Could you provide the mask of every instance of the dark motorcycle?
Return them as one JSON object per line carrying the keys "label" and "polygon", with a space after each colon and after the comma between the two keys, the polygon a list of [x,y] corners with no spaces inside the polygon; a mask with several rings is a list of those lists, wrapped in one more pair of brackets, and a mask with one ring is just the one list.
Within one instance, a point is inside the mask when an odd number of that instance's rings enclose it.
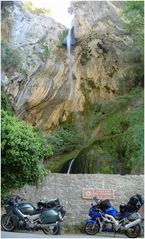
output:
{"label": "dark motorcycle", "polygon": [[60,222],[63,221],[64,216],[66,212],[63,207],[60,203],[59,199],[48,201],[42,202],[44,201],[39,201],[37,204],[37,208],[34,207],[31,203],[27,203],[24,199],[18,196],[9,199],[5,205],[6,214],[2,215],[1,221],[1,225],[4,230],[7,231],[12,231],[16,228],[18,228],[30,230],[41,230],[46,234],[58,235],[61,232],[60,227]]}

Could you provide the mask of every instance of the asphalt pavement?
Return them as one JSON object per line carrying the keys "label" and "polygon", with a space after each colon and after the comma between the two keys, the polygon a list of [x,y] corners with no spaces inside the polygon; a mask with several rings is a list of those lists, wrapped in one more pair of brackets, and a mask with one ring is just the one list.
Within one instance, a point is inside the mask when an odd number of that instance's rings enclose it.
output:
{"label": "asphalt pavement", "polygon": [[59,235],[55,236],[51,235],[47,235],[43,233],[38,233],[34,232],[34,233],[23,232],[19,233],[21,232],[8,232],[2,231],[1,234],[1,238],[29,238],[27,239],[32,238],[49,238],[53,239],[54,237],[54,239],[59,238],[64,238],[66,239],[73,238],[77,239],[76,238],[80,239],[78,238],[93,238],[91,239],[100,238],[108,238],[106,239],[112,238],[118,238],[116,239],[122,238],[126,238],[126,236],[124,235],[116,234],[115,237],[114,236],[114,234],[110,233],[109,235],[107,234],[103,234],[105,233],[100,234],[100,233],[94,236],[89,236],[85,234],[73,234],[75,235],[69,234]]}

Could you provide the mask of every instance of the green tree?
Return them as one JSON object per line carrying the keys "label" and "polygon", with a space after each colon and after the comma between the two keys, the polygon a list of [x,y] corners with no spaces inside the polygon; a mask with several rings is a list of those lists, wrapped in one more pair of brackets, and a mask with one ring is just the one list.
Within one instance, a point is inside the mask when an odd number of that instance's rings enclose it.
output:
{"label": "green tree", "polygon": [[1,144],[2,151],[1,160],[2,192],[2,196],[12,188],[21,187],[26,183],[31,184],[37,183],[46,174],[46,170],[41,166],[41,160],[45,157],[43,156],[48,156],[52,154],[52,149],[50,144],[48,144],[45,136],[41,135],[41,137],[31,128],[26,125],[26,123],[22,122],[15,117],[8,115],[6,111],[2,110],[2,130],[1,134],[2,138]]}
{"label": "green tree", "polygon": [[126,29],[128,29],[128,35],[130,35],[131,36],[133,40],[133,44],[132,48],[129,52],[128,56],[125,61],[129,66],[125,76],[124,75],[122,79],[121,80],[125,79],[126,82],[127,80],[128,88],[135,87],[138,85],[143,86],[144,82],[144,1],[128,1],[123,11],[123,14],[126,20],[126,24],[125,25]]}
{"label": "green tree", "polygon": [[144,37],[144,1],[128,1],[123,11],[124,16],[127,20],[126,27],[129,31],[129,33],[134,35],[135,36],[135,40],[138,41],[143,45]]}

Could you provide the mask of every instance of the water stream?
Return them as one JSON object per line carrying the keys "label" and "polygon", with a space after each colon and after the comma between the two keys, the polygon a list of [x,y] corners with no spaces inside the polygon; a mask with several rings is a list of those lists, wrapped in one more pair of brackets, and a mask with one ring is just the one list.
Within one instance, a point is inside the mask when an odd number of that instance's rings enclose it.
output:
{"label": "water stream", "polygon": [[69,68],[69,72],[70,80],[72,80],[72,69],[71,54],[71,27],[68,32],[67,39],[66,38],[67,46],[67,50],[68,58]]}
{"label": "water stream", "polygon": [[73,112],[75,108],[75,101],[74,101],[76,97],[75,96],[75,77],[72,70],[72,47],[74,39],[72,38],[74,37],[73,34],[73,29],[72,22],[74,15],[72,10],[72,8],[70,12],[69,10],[69,29],[68,34],[66,40],[67,47],[68,63],[69,76],[70,90],[70,99],[72,102],[73,108]]}
{"label": "water stream", "polygon": [[71,173],[72,165],[75,159],[72,159],[70,162],[68,169],[67,174],[70,174]]}

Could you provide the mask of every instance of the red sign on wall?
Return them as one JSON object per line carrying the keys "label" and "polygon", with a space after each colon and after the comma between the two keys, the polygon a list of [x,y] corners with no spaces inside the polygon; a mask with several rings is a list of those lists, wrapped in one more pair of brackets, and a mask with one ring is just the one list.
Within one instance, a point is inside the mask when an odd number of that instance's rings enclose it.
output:
{"label": "red sign on wall", "polygon": [[113,199],[115,198],[114,191],[115,190],[109,189],[101,189],[87,188],[88,189],[83,189],[82,192],[82,198],[85,199],[93,199],[93,197],[96,197],[98,199]]}

